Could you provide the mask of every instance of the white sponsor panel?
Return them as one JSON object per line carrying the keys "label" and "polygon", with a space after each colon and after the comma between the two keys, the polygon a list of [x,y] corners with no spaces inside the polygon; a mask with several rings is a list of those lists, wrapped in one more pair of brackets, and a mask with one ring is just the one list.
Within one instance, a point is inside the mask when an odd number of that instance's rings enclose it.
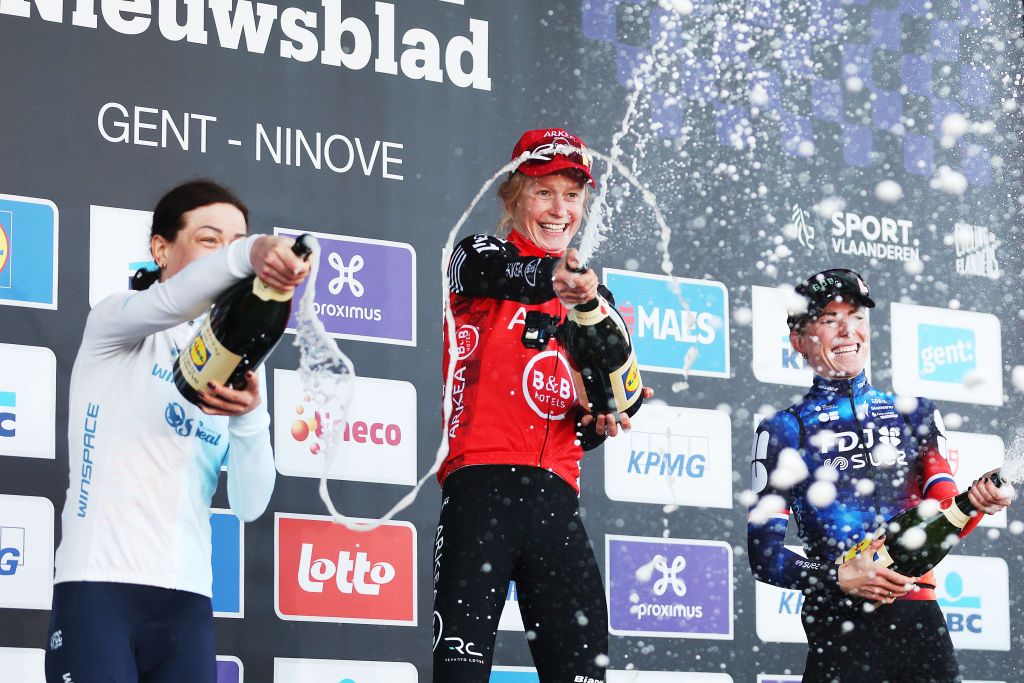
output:
{"label": "white sponsor panel", "polygon": [[89,300],[90,308],[112,294],[128,290],[131,276],[140,268],[153,263],[149,247],[152,212],[146,211],[91,205],[90,210],[90,247]]}
{"label": "white sponsor panel", "polygon": [[274,658],[274,683],[336,683],[350,681],[357,683],[418,683],[418,674],[416,669],[411,663],[401,662],[380,662],[345,660]]}
{"label": "white sponsor panel", "polygon": [[343,430],[343,434],[328,474],[331,479],[410,485],[416,482],[417,410],[416,388],[409,382],[357,376],[347,424],[331,418],[331,408],[313,405],[303,390],[297,371],[274,369],[274,440],[277,469],[283,475],[319,478],[323,472],[327,432],[331,429]]}
{"label": "white sponsor panel", "polygon": [[809,387],[813,379],[813,374],[806,360],[792,348],[789,340],[788,313],[786,304],[787,294],[784,289],[754,285],[751,289],[753,373],[760,382]]}
{"label": "white sponsor panel", "polygon": [[1011,631],[1009,609],[1008,566],[1003,558],[951,555],[943,559],[935,569],[937,601],[943,612],[954,646],[958,649],[1009,651],[1011,642]]}
{"label": "white sponsor panel", "polygon": [[607,494],[611,499],[621,501],[726,508],[732,508],[732,445],[731,422],[729,415],[722,411],[648,404],[633,419],[630,433],[605,442],[605,485]]}
{"label": "white sponsor panel", "polygon": [[623,670],[608,670],[607,675],[607,683],[733,683],[733,679],[729,674],[723,673],[658,671]]}
{"label": "white sponsor panel", "polygon": [[10,495],[0,495],[0,608],[16,608],[49,610],[51,606],[54,558],[54,537],[53,533],[54,511],[52,502],[47,498]]}
{"label": "white sponsor panel", "polygon": [[801,683],[802,679],[802,676],[767,674],[758,674],[757,683]]}
{"label": "white sponsor panel", "polygon": [[49,348],[8,344],[0,344],[0,442],[0,455],[4,455],[50,459],[55,459],[56,357]]}
{"label": "white sponsor panel", "polygon": [[890,303],[892,345],[893,389],[900,394],[927,397],[933,399],[997,406],[1003,405],[1001,326],[999,319],[991,314],[896,303]]}
{"label": "white sponsor panel", "polygon": [[[1002,438],[996,435],[950,431],[946,433],[947,441],[947,458],[958,490],[963,491],[982,475],[1003,465],[1005,454],[1005,446]],[[1007,528],[1007,510],[1005,509],[995,514],[983,516],[978,526]]]}
{"label": "white sponsor panel", "polygon": [[44,663],[45,653],[44,649],[30,648],[16,648],[0,647],[0,676],[3,680],[20,683],[45,683]]}
{"label": "white sponsor panel", "polygon": [[[755,580],[756,608],[756,632],[760,640],[767,642],[800,643],[807,642],[800,615],[804,596],[801,591],[784,589]],[[785,547],[805,558],[807,556],[801,546],[787,545]]]}

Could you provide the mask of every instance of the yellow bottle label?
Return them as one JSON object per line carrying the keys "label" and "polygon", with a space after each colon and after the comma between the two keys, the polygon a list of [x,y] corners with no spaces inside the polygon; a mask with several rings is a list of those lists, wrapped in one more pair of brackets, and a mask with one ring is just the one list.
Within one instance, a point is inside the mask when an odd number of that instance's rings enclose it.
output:
{"label": "yellow bottle label", "polygon": [[611,374],[611,384],[617,408],[620,413],[625,412],[634,405],[641,395],[642,383],[635,354],[631,352],[629,357],[623,365]]}
{"label": "yellow bottle label", "polygon": [[209,318],[207,318],[187,349],[179,356],[179,365],[182,375],[188,384],[196,391],[208,391],[207,383],[211,381],[223,385],[238,366],[242,357],[226,349],[212,332]]}
{"label": "yellow bottle label", "polygon": [[970,514],[966,514],[951,500],[949,505],[941,510],[944,517],[955,527],[962,530],[971,519]]}
{"label": "yellow bottle label", "polygon": [[[859,554],[866,552],[871,543],[875,541],[875,537],[868,537],[858,543],[836,559],[835,564],[842,564],[853,559]],[[874,563],[883,567],[890,567],[894,562],[885,545],[875,553],[873,559]]]}
{"label": "yellow bottle label", "polygon": [[259,277],[255,277],[253,284],[253,294],[260,299],[264,301],[271,301],[286,302],[292,299],[292,292],[287,292],[273,288],[262,281]]}

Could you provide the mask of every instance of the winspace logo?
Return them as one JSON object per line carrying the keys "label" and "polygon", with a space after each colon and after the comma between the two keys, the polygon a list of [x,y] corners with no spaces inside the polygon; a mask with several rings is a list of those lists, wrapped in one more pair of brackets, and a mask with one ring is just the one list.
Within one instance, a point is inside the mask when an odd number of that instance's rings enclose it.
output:
{"label": "winspace logo", "polygon": [[[416,346],[416,257],[414,248],[406,243],[309,232],[317,238],[321,249],[314,304],[314,308],[327,333],[334,337],[412,346]],[[302,232],[275,227],[275,234],[292,238],[298,237]],[[289,321],[287,331],[295,332],[297,305]],[[307,281],[295,289],[294,300],[301,300]]]}
{"label": "winspace logo", "polygon": [[[761,582],[755,582],[756,622],[756,632],[761,641],[770,642],[803,643],[807,642],[800,615],[804,597],[801,591],[784,589]],[[796,553],[802,557],[806,557],[803,547],[787,545],[786,548]]]}
{"label": "winspace logo", "polygon": [[631,431],[626,435],[605,443],[605,491],[611,499],[621,501],[726,508],[732,508],[732,483],[731,420],[723,411],[687,408],[650,404],[634,416]]}
{"label": "winspace logo", "polygon": [[57,310],[58,224],[58,209],[50,200],[0,194],[0,304]]}
{"label": "winspace logo", "polygon": [[415,601],[416,595],[415,526],[405,522],[389,522],[371,531],[353,531],[332,521],[330,517],[277,514],[276,522],[275,608],[280,618],[286,620],[416,625]]}
{"label": "winspace logo", "polygon": [[1000,320],[993,314],[893,303],[890,307],[892,349],[893,387],[896,393],[935,399],[998,406],[1003,404],[1003,376]]}
{"label": "winspace logo", "polygon": [[938,604],[944,614],[947,627],[956,648],[1006,651],[1010,649],[1010,635],[1008,569],[1005,559],[995,558],[951,555],[935,568]]}
{"label": "winspace logo", "polygon": [[919,354],[919,374],[922,379],[941,382],[962,383],[966,375],[976,369],[975,348],[975,335],[972,329],[922,324],[918,328]]}
{"label": "winspace logo", "polygon": [[[728,293],[723,283],[707,280],[695,280],[604,268],[604,282],[616,297],[616,305],[629,329],[640,369],[679,374],[728,378],[730,373],[729,356]],[[673,283],[678,285],[678,292],[673,287]]]}
{"label": "winspace logo", "polygon": [[110,295],[128,290],[131,278],[139,268],[155,269],[149,247],[152,212],[92,205],[90,209],[90,255],[89,300],[91,308]]}
{"label": "winspace logo", "polygon": [[210,516],[212,547],[213,593],[212,599],[214,615],[218,617],[244,618],[244,524],[229,510],[212,509]]}
{"label": "winspace logo", "polygon": [[[409,382],[365,377],[356,377],[353,390],[359,398],[345,413],[340,405],[316,405],[309,398],[296,371],[274,369],[275,454],[278,471],[285,475],[319,478],[323,472],[328,438],[335,434],[338,452],[333,457],[327,476],[332,479],[411,485],[416,482],[417,422],[417,398],[415,386]],[[348,421],[334,419],[332,415],[347,415]]]}
{"label": "winspace logo", "polygon": [[49,609],[52,595],[53,565],[53,528],[54,510],[49,498],[6,495],[0,495],[0,608]]}
{"label": "winspace logo", "polygon": [[274,683],[415,683],[419,680],[417,670],[410,662],[380,662],[344,660],[310,659],[274,658]]}
{"label": "winspace logo", "polygon": [[5,344],[0,344],[0,455],[53,459],[55,454],[56,358],[49,348]]}

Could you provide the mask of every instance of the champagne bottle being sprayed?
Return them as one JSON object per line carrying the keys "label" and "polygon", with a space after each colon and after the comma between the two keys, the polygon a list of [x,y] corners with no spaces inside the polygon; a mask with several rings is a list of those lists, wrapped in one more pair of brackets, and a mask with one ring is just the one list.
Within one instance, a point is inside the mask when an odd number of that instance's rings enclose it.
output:
{"label": "champagne bottle being sprayed", "polygon": [[[878,554],[878,563],[906,576],[917,577],[926,573],[936,566],[959,540],[959,534],[973,517],[985,513],[976,509],[968,497],[970,488],[958,495],[942,500],[936,509],[933,501],[926,501],[917,507],[909,509],[895,516],[876,532],[875,537],[885,535],[885,544]],[[837,565],[848,561],[867,548],[875,538],[866,538],[837,559]],[[1004,484],[997,471],[991,477],[992,483],[999,487]]]}
{"label": "champagne bottle being sprayed", "polygon": [[[281,339],[290,316],[292,293],[274,289],[254,275],[230,287],[217,299],[200,328],[175,361],[173,371],[174,383],[184,398],[196,405],[203,403],[197,393],[206,390],[209,381],[239,389],[246,387],[245,374],[262,363]],[[312,252],[311,235],[300,235],[292,247],[293,253],[305,260]]]}
{"label": "champagne bottle being sprayed", "polygon": [[643,387],[628,329],[618,312],[602,296],[598,295],[593,299],[570,309],[558,332],[573,371],[573,377],[581,405],[595,414],[608,412],[634,415],[643,403]]}

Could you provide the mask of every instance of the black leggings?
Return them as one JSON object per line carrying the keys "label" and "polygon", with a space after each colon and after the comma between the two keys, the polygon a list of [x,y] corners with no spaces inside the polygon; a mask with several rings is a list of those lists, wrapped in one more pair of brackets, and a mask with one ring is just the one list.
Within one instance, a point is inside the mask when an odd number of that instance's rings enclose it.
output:
{"label": "black leggings", "polygon": [[862,606],[838,607],[821,602],[821,609],[814,609],[813,597],[804,601],[802,616],[809,647],[803,682],[808,683],[952,683],[962,680],[957,660],[943,614],[934,600],[903,600],[865,614]]}
{"label": "black leggings", "polygon": [[604,682],[608,648],[607,609],[603,585],[594,552],[580,518],[578,497],[574,489],[550,471],[524,466],[482,465],[461,468],[447,477],[442,490],[442,506],[435,547],[434,576],[434,631],[433,680],[446,683],[488,683],[497,629],[510,580],[515,580],[528,641],[541,683]]}

